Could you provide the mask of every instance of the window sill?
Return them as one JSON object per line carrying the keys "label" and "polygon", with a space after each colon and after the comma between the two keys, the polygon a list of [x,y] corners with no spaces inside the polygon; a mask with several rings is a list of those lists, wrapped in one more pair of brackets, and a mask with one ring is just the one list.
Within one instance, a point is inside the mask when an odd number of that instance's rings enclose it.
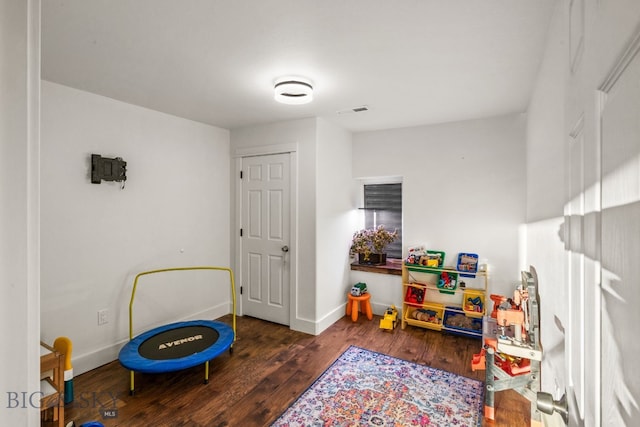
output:
{"label": "window sill", "polygon": [[401,275],[402,273],[402,259],[387,259],[386,265],[366,265],[360,264],[356,261],[351,264],[351,270],[356,271],[362,271],[380,274]]}

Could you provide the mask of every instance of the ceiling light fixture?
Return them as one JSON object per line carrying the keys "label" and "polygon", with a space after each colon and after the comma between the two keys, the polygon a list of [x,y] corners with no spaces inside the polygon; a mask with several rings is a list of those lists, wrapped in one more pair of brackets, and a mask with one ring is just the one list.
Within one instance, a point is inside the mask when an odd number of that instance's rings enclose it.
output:
{"label": "ceiling light fixture", "polygon": [[275,100],[281,103],[288,104],[297,105],[309,103],[313,100],[313,87],[311,82],[306,79],[298,77],[285,77],[277,80],[274,87],[274,96]]}

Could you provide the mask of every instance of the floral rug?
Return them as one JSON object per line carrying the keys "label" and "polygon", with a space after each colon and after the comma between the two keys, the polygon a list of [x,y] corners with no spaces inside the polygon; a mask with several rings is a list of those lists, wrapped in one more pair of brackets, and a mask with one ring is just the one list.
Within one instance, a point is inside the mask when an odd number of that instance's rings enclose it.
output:
{"label": "floral rug", "polygon": [[288,427],[335,426],[445,426],[468,427],[481,425],[484,387],[482,382],[361,348],[351,346],[274,422],[272,426]]}

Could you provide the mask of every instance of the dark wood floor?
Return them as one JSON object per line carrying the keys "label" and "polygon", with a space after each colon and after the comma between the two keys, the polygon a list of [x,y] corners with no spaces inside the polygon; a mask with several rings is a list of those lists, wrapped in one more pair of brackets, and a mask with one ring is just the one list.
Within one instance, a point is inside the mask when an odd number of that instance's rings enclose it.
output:
{"label": "dark wood floor", "polygon": [[[450,335],[409,326],[404,330],[385,331],[378,328],[379,320],[377,315],[372,322],[361,317],[355,324],[346,316],[317,337],[293,331],[287,327],[247,317],[238,317],[238,337],[232,354],[226,352],[211,362],[210,383],[203,385],[204,367],[199,367],[172,373],[148,375],[136,373],[136,395],[129,396],[129,373],[115,361],[74,378],[74,401],[66,405],[65,418],[67,422],[74,420],[77,426],[88,421],[100,421],[106,426],[172,426],[268,426],[351,344],[484,381],[484,371],[471,372],[470,363],[472,355],[480,351],[480,340]],[[483,424],[499,426],[529,426],[529,401],[512,391],[496,392],[496,421]],[[118,410],[109,414],[115,418],[103,418],[103,411]]]}

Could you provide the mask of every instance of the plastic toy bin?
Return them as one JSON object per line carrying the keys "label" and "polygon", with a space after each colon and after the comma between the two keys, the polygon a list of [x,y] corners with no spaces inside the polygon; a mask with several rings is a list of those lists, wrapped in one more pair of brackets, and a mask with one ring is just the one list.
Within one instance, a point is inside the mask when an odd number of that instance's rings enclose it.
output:
{"label": "plastic toy bin", "polygon": [[479,318],[483,316],[486,310],[485,301],[485,294],[482,290],[466,289],[463,293],[463,310],[465,314],[471,317],[477,317]]}
{"label": "plastic toy bin", "polygon": [[483,323],[481,318],[466,316],[462,310],[458,307],[446,307],[444,315],[444,330],[461,335],[478,338],[482,339]]}
{"label": "plastic toy bin", "polygon": [[441,330],[443,326],[444,310],[444,306],[436,303],[432,303],[421,306],[407,306],[404,314],[404,318],[407,324],[437,330]]}

